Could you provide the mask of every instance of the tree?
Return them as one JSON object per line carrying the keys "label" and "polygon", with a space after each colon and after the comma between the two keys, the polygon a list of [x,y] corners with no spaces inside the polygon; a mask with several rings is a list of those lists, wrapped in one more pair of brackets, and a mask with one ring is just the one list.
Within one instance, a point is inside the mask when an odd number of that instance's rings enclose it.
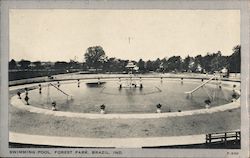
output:
{"label": "tree", "polygon": [[22,58],[22,60],[17,63],[19,64],[21,69],[28,69],[30,64],[32,63],[28,60],[23,60]]}
{"label": "tree", "polygon": [[118,59],[118,64],[119,70],[124,71],[126,71],[127,70],[126,65],[128,64],[129,60],[126,60]]}
{"label": "tree", "polygon": [[227,60],[225,56],[222,56],[220,51],[218,51],[215,55],[214,53],[213,59],[211,61],[211,71],[219,71],[226,67],[227,67]]}
{"label": "tree", "polygon": [[137,64],[138,68],[139,66],[139,71],[142,72],[146,71],[145,70],[145,62],[141,59],[140,59]]}
{"label": "tree", "polygon": [[167,62],[167,67],[168,71],[180,71],[181,67],[181,57],[179,56],[173,56],[169,58]]}
{"label": "tree", "polygon": [[16,69],[17,68],[17,64],[15,60],[13,58],[9,63],[9,69]]}
{"label": "tree", "polygon": [[194,67],[196,72],[199,71],[199,72],[203,72],[203,67],[201,66],[202,64],[201,65],[202,61],[202,56],[201,55],[197,55],[194,59]]}
{"label": "tree", "polygon": [[107,71],[111,72],[115,72],[119,70],[118,63],[119,61],[114,57],[112,57],[108,59],[107,62],[104,63],[104,67],[103,68]]}
{"label": "tree", "polygon": [[87,66],[85,62],[83,62],[81,68],[82,66],[82,70],[85,71],[87,70]]}
{"label": "tree", "polygon": [[68,64],[69,68],[72,69],[80,69],[82,65],[78,62],[74,60],[70,59],[70,62]]}
{"label": "tree", "polygon": [[36,66],[34,67],[38,69],[41,68],[41,61],[36,61],[32,63]]}
{"label": "tree", "polygon": [[206,72],[211,72],[211,62],[213,58],[213,54],[207,53],[206,56],[205,55],[202,59],[201,66],[204,70],[205,69]]}
{"label": "tree", "polygon": [[161,60],[162,65],[162,69],[164,69],[161,71],[166,72],[167,70],[167,58],[166,57]]}
{"label": "tree", "polygon": [[66,62],[62,61],[59,61],[55,62],[54,68],[57,69],[62,69],[60,70],[64,69],[64,70],[68,68],[69,64]]}
{"label": "tree", "polygon": [[84,55],[85,60],[87,65],[89,68],[93,68],[97,69],[102,67],[104,62],[108,61],[107,60],[107,56],[106,58],[105,53],[102,47],[100,46],[93,46],[95,47],[90,47],[87,49],[85,54]]}
{"label": "tree", "polygon": [[145,64],[146,70],[149,71],[153,71],[154,69],[153,62],[150,60],[148,60]]}
{"label": "tree", "polygon": [[154,61],[153,62],[153,71],[159,70],[161,64],[161,60],[158,58]]}
{"label": "tree", "polygon": [[240,73],[241,63],[241,47],[242,46],[238,45],[234,47],[233,50],[234,53],[230,56],[229,57],[229,71],[232,72],[236,73]]}
{"label": "tree", "polygon": [[191,57],[189,55],[184,59],[183,64],[183,70],[187,72],[189,70],[189,66],[191,61]]}

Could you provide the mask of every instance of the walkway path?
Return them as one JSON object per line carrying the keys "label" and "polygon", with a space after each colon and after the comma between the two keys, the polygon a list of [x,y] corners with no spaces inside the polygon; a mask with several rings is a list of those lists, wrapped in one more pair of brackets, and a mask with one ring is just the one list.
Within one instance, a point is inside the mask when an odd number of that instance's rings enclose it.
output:
{"label": "walkway path", "polygon": [[107,147],[128,148],[139,148],[143,147],[162,146],[184,145],[191,144],[196,144],[205,143],[205,135],[195,135],[183,136],[161,137],[139,138],[92,138],[70,137],[63,137],[49,136],[35,135],[25,134],[10,132],[9,134],[9,138],[10,142],[20,143],[31,144],[48,145],[57,146],[78,147]]}

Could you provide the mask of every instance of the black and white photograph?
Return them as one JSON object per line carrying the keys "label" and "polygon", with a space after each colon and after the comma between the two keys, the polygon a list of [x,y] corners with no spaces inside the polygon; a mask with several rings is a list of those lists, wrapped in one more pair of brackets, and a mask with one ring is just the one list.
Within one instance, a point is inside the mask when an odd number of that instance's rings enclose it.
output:
{"label": "black and white photograph", "polygon": [[52,8],[16,8],[8,9],[8,55],[6,59],[8,75],[8,87],[5,91],[8,97],[7,112],[8,147],[12,156],[27,154],[31,157],[35,155],[46,157],[53,156],[112,157],[124,156],[123,149],[150,151],[159,150],[163,151],[174,150],[177,154],[179,149],[189,150],[193,149],[209,151],[215,149],[224,151],[224,157],[241,156],[243,135],[241,129],[244,128],[243,118],[247,111],[242,112],[242,108],[246,109],[246,101],[242,104],[242,98],[246,97],[246,92],[242,88],[242,71],[247,72],[250,67],[242,66],[242,54],[241,25],[242,15],[240,9],[128,9]]}

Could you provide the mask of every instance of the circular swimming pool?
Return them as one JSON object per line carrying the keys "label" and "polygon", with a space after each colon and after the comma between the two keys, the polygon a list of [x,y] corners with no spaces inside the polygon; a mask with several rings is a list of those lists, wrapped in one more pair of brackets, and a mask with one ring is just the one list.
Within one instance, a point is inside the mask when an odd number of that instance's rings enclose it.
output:
{"label": "circular swimming pool", "polygon": [[[155,113],[157,108],[156,105],[161,103],[161,112],[178,112],[205,108],[205,100],[211,100],[210,107],[219,106],[231,102],[233,93],[232,87],[228,88],[222,85],[221,88],[217,85],[217,81],[210,82],[200,88],[191,95],[186,94],[185,92],[193,90],[200,85],[205,82],[197,79],[188,79],[180,80],[182,79],[156,78],[142,78],[139,82],[139,78],[133,80],[133,82],[142,83],[143,87],[137,86],[126,86],[130,83],[130,78],[123,78],[120,80],[116,77],[111,79],[96,79],[65,81],[56,82],[49,84],[44,82],[42,85],[41,93],[39,93],[39,89],[29,90],[28,93],[30,106],[34,106],[46,109],[51,109],[52,105],[52,102],[56,102],[56,106],[57,110],[62,111],[85,113],[100,113],[100,106],[104,104],[106,113]],[[25,99],[25,92],[20,96]],[[121,82],[123,86],[120,88]]]}

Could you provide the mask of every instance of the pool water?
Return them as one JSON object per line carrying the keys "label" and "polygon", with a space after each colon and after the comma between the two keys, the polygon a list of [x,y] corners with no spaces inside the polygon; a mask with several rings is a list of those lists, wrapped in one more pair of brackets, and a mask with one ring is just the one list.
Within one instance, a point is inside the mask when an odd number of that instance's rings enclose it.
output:
{"label": "pool water", "polygon": [[[73,96],[72,99],[67,98],[64,94],[54,87],[50,86],[46,86],[42,88],[42,94],[39,94],[39,90],[37,89],[29,91],[30,106],[34,106],[47,109],[51,109],[51,102],[56,101],[56,106],[59,111],[66,111],[84,113],[100,113],[100,105],[104,104],[106,107],[106,113],[156,113],[156,104],[162,104],[161,112],[172,112],[199,109],[204,109],[205,105],[204,100],[209,99],[208,95],[215,96],[215,98],[211,103],[211,107],[225,104],[229,102],[232,98],[233,91],[224,88],[220,89],[214,84],[207,84],[195,92],[190,96],[184,93],[187,91],[191,91],[202,83],[200,80],[184,80],[182,83],[180,80],[168,79],[150,79],[142,79],[143,89],[138,88],[128,87],[119,89],[119,83],[118,79],[102,79],[103,84],[96,86],[88,86],[88,80],[82,81],[78,87],[77,81],[70,82],[62,81],[59,88],[66,93]],[[124,85],[126,82],[124,79]]]}

